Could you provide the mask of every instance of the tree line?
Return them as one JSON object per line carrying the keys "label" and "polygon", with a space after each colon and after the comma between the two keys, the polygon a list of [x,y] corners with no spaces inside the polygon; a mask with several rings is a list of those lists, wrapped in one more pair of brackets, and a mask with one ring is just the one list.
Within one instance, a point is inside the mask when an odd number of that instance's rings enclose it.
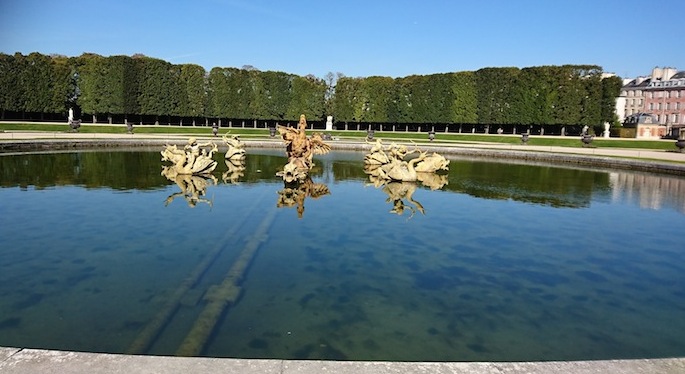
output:
{"label": "tree line", "polygon": [[484,68],[479,70],[403,77],[349,77],[328,73],[324,79],[311,75],[303,76],[273,71],[260,71],[254,68],[215,67],[208,72],[201,66],[193,64],[175,64],[142,55],[106,57],[89,53],[74,57],[33,53],[27,55],[17,54],[0,54],[0,109],[5,119],[5,112],[24,113],[57,113],[66,115],[69,108],[77,108],[85,115],[100,116],[111,115],[173,116],[193,122],[209,118],[246,119],[296,121],[302,112],[313,120],[321,120],[332,114],[337,122],[376,123],[429,123],[504,124],[538,125],[546,124],[595,126],[605,122],[615,123],[615,100],[622,84],[621,79],[615,76],[604,77],[601,67],[593,65],[544,66],[523,68]]}

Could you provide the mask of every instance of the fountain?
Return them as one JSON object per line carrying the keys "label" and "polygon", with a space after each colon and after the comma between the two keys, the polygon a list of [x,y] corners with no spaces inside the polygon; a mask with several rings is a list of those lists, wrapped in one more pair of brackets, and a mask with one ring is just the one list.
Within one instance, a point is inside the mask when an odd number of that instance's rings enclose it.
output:
{"label": "fountain", "polygon": [[[338,151],[319,156],[305,179],[283,186],[275,175],[286,161],[277,149],[245,149],[239,138],[228,134],[223,138],[228,150],[214,168],[188,167],[188,159],[221,158],[211,143],[171,147],[165,174],[159,176],[159,150],[44,153],[0,156],[3,239],[0,280],[0,341],[6,346],[138,354],[289,359],[411,361],[510,361],[682,357],[685,347],[680,343],[685,323],[675,317],[685,308],[678,276],[685,271],[679,237],[663,234],[664,223],[677,227],[685,222],[683,177],[541,163],[507,162],[436,155],[416,145],[385,144],[377,138],[366,153]],[[580,232],[589,225],[620,221],[623,225],[604,225],[589,245]]]}
{"label": "fountain", "polygon": [[288,163],[284,166],[283,170],[276,174],[282,177],[285,184],[301,183],[305,181],[310,171],[314,165],[313,158],[313,154],[326,154],[331,150],[330,146],[324,142],[320,133],[314,133],[311,137],[307,137],[306,132],[307,123],[305,115],[302,114],[299,120],[298,127],[294,128],[282,126],[278,126],[277,130],[282,137],[286,145],[286,154],[288,157]]}

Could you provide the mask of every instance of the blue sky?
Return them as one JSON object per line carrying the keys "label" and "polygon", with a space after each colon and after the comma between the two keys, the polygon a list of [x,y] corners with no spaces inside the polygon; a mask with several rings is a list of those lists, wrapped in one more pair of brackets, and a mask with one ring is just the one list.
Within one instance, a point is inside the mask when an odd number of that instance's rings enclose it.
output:
{"label": "blue sky", "polygon": [[78,56],[87,51],[105,56],[142,54],[175,63],[194,63],[206,68],[252,66],[263,71],[271,70],[323,78],[328,71],[352,77],[384,76],[399,77],[461,71],[473,71],[486,67],[520,67],[571,64],[596,64],[623,77],[647,76],[655,66],[667,66],[685,70],[685,30],[682,17],[685,12],[685,0],[462,0],[328,0],[192,0],[185,1],[163,0],[0,0],[0,53],[36,53]]}

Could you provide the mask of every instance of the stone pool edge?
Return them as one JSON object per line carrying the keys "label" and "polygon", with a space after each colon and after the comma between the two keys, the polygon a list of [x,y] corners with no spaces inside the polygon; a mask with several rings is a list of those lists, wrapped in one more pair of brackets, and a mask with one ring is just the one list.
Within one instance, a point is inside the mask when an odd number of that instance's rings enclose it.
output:
{"label": "stone pool edge", "polygon": [[584,361],[514,362],[417,362],[339,361],[253,359],[152,356],[94,353],[0,347],[0,374],[54,373],[72,374],[93,373],[115,374],[124,373],[186,373],[190,372],[239,374],[309,374],[330,372],[355,374],[444,373],[460,374],[479,373],[532,373],[568,373],[572,374],[599,373],[655,373],[672,374],[685,372],[685,358],[641,359]]}
{"label": "stone pool edge", "polygon": [[[502,159],[548,162],[577,166],[642,171],[676,175],[685,175],[685,153],[658,150],[605,148],[574,148],[566,147],[484,143],[458,143],[437,142],[417,144],[422,150],[447,154],[475,157],[488,157]],[[35,133],[6,133],[0,133],[0,152],[4,153],[58,150],[128,147],[141,147],[162,146],[166,144],[185,144],[187,137],[150,135],[132,137],[128,138],[118,134],[59,134],[60,138],[48,138],[49,134]],[[364,151],[370,149],[371,144],[358,141],[342,140],[327,141],[334,150]],[[283,148],[283,142],[278,138],[260,140],[242,139],[247,148]],[[212,139],[221,144],[221,139],[213,137],[197,137],[206,140]],[[406,145],[413,146],[412,142],[398,142]]]}

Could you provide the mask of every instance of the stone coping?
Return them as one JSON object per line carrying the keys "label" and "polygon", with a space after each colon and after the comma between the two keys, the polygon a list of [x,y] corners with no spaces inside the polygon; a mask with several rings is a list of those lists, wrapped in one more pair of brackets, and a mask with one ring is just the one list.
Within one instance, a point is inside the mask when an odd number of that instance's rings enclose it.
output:
{"label": "stone coping", "polygon": [[564,373],[574,374],[607,373],[641,374],[645,373],[674,374],[685,374],[685,358],[581,361],[517,362],[410,362],[287,360],[214,358],[127,355],[0,347],[0,373],[5,374],[53,373],[70,374],[101,373],[105,374],[136,373],[209,373],[240,374],[308,374],[331,373],[354,374],[416,374],[421,373],[454,374],[509,373],[513,374]]}
{"label": "stone coping", "polygon": [[[679,175],[685,175],[685,153],[670,151],[635,149],[595,148],[580,148],[483,143],[414,143],[394,141],[395,143],[404,144],[410,147],[418,146],[421,150],[449,155],[456,155],[542,162],[549,162],[590,167],[632,170]],[[158,135],[134,136],[118,134],[76,134],[60,133],[60,138],[47,138],[35,133],[9,138],[0,136],[0,153],[31,152],[40,151],[81,149],[111,147],[142,147],[163,146],[167,144],[184,145],[189,136],[167,135]],[[364,151],[370,149],[371,144],[359,141],[341,140],[326,141],[335,150]],[[284,148],[283,143],[277,138],[256,140],[247,138],[242,140],[247,148]],[[195,137],[202,141],[213,140],[221,146],[223,142],[220,137]],[[48,137],[56,133],[46,133]]]}

